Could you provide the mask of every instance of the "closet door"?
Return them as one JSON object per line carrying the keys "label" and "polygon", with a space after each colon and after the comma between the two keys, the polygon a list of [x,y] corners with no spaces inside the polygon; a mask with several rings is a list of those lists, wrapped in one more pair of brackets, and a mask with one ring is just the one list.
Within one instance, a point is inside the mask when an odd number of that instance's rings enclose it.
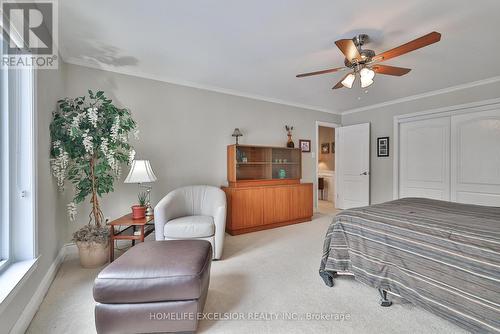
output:
{"label": "closet door", "polygon": [[400,136],[399,149],[400,159],[399,164],[399,197],[423,197],[442,200],[450,200],[450,117],[437,118],[415,121],[400,124],[399,132]]}
{"label": "closet door", "polygon": [[451,116],[452,159],[451,168],[451,200],[463,203],[496,206],[500,206],[500,109]]}

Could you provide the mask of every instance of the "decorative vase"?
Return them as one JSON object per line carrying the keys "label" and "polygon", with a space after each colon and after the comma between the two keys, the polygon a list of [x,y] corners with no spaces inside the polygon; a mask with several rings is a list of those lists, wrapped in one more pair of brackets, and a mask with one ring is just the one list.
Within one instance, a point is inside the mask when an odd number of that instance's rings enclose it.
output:
{"label": "decorative vase", "polygon": [[290,134],[288,134],[288,138],[287,145],[285,145],[289,148],[294,148],[294,146],[295,146],[293,141],[292,139],[292,135]]}
{"label": "decorative vase", "polygon": [[281,179],[285,179],[286,177],[286,173],[285,169],[280,169],[279,172],[279,178]]}
{"label": "decorative vase", "polygon": [[131,207],[132,209],[132,218],[135,219],[140,219],[145,218],[146,208],[147,207],[139,205],[135,205]]}
{"label": "decorative vase", "polygon": [[82,241],[77,241],[76,244],[78,248],[79,252],[80,263],[83,268],[96,268],[102,266],[108,262],[109,256],[109,243],[101,243]]}

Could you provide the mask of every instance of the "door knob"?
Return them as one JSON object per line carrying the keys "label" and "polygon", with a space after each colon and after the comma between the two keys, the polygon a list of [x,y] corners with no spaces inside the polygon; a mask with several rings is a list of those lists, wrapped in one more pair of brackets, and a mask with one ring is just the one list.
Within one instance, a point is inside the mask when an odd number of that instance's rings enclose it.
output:
{"label": "door knob", "polygon": [[368,172],[364,171],[366,172],[364,172],[359,175],[368,175]]}

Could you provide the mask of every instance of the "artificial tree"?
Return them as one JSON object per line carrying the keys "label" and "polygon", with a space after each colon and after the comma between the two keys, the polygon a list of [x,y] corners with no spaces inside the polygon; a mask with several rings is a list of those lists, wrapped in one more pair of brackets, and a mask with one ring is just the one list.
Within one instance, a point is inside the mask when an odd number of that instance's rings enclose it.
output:
{"label": "artificial tree", "polygon": [[74,98],[66,98],[58,101],[58,108],[53,114],[53,119],[50,125],[51,147],[50,151],[52,172],[57,181],[58,188],[62,191],[67,180],[73,185],[74,191],[73,199],[67,206],[70,220],[75,220],[76,212],[76,206],[90,196],[91,210],[89,214],[89,224],[73,234],[74,241],[99,242],[107,242],[108,228],[104,227],[105,223],[99,200],[102,195],[113,191],[114,181],[120,177],[122,164],[129,164],[134,158],[135,152],[129,141],[130,134],[138,135],[137,126],[128,109],[115,106],[110,99],[105,96],[103,91],[94,92],[89,90],[88,95]]}

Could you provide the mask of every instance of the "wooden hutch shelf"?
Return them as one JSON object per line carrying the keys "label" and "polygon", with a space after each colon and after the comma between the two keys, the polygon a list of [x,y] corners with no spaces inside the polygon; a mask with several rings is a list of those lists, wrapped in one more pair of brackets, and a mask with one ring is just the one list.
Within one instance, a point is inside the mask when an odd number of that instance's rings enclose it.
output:
{"label": "wooden hutch shelf", "polygon": [[232,235],[250,232],[312,220],[313,191],[312,183],[300,183],[301,175],[301,149],[295,148],[242,145],[228,145],[227,150],[227,175],[229,186],[222,189],[226,192],[228,203],[228,209],[226,231]]}

